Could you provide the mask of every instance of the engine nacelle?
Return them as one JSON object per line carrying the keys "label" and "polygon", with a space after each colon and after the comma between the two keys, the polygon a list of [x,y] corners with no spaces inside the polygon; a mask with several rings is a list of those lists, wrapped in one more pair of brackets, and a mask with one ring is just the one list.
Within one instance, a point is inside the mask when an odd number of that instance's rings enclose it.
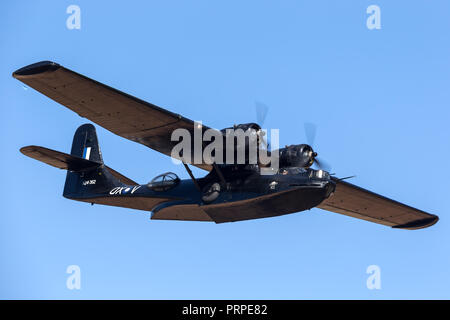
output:
{"label": "engine nacelle", "polygon": [[[228,150],[231,146],[234,151],[234,163],[241,164],[248,164],[252,161],[256,165],[258,157],[258,151],[261,140],[261,135],[262,133],[261,128],[258,124],[254,123],[247,123],[245,124],[239,124],[232,127],[222,129],[221,131],[224,135],[224,156],[226,152],[231,152]],[[244,155],[244,163],[240,163],[242,159],[239,158],[239,154]],[[232,146],[228,145],[232,142]],[[253,154],[254,159],[251,159]]]}
{"label": "engine nacelle", "polygon": [[287,146],[284,148],[279,149],[279,167],[300,167],[309,168],[314,162],[314,158],[318,155],[313,151],[312,147],[306,144],[302,144],[296,145]]}

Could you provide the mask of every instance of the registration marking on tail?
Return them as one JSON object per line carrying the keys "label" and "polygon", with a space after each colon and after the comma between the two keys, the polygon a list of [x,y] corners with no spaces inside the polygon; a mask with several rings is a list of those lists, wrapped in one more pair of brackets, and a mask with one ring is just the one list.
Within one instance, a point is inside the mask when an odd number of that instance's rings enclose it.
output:
{"label": "registration marking on tail", "polygon": [[85,147],[83,154],[83,158],[87,160],[89,160],[91,151],[91,147]]}

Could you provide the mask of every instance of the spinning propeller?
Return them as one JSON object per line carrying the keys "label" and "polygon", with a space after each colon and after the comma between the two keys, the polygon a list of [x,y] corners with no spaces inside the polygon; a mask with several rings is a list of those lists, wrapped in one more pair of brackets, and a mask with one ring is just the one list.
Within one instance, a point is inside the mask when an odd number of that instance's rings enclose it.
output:
{"label": "spinning propeller", "polygon": [[318,168],[326,171],[330,171],[331,167],[328,163],[321,159],[317,158],[317,153],[313,151],[313,147],[315,138],[316,137],[317,127],[315,124],[309,123],[305,123],[304,126],[307,142],[311,149],[309,152],[309,155]]}
{"label": "spinning propeller", "polygon": [[[269,109],[268,106],[260,102],[256,101],[255,104],[257,123],[260,127],[260,128],[264,126],[263,125],[267,115]],[[257,133],[260,141],[261,143],[265,148],[267,151],[269,145],[265,138],[264,139],[265,133],[263,130],[259,129]]]}
{"label": "spinning propeller", "polygon": [[[317,126],[312,123],[305,123],[304,126],[305,133],[308,145],[307,147],[303,149],[303,156],[307,157],[311,159],[311,164],[315,164],[318,168],[327,171],[331,171],[331,166],[326,162],[322,159],[317,157],[317,152],[314,151],[313,148],[317,130]],[[261,102],[255,101],[255,107],[257,123],[261,128],[263,125],[267,116],[269,110],[268,106]],[[260,129],[256,132],[262,145],[267,149],[269,145],[265,138],[265,132]]]}

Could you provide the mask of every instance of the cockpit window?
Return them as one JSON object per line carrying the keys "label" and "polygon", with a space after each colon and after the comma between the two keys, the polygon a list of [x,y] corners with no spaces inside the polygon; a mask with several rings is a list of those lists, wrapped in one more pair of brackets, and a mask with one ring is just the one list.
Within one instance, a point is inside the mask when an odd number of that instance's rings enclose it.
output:
{"label": "cockpit window", "polygon": [[174,187],[178,184],[180,180],[176,174],[171,172],[168,172],[163,174],[159,175],[153,179],[151,181],[147,186],[151,189],[155,191],[166,191]]}

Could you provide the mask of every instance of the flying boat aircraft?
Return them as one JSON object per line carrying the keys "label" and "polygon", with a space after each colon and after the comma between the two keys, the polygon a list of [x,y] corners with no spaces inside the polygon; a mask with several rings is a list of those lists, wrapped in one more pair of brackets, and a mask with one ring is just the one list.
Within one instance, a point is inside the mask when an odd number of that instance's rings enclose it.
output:
{"label": "flying boat aircraft", "polygon": [[[259,163],[251,163],[247,157],[242,164],[212,163],[205,161],[183,163],[191,179],[182,180],[175,174],[170,172],[159,175],[148,184],[139,184],[104,164],[94,125],[88,123],[79,127],[75,133],[70,154],[38,146],[27,146],[19,149],[25,155],[55,167],[67,170],[63,196],[69,199],[95,204],[123,207],[151,212],[151,219],[197,221],[207,221],[221,223],[271,217],[317,208],[400,229],[417,229],[429,227],[438,221],[438,216],[411,207],[364,189],[332,175],[323,168],[310,144],[293,145],[278,149],[278,166],[273,174],[260,174],[265,167]],[[196,126],[193,121],[115,89],[70,70],[54,62],[43,61],[21,68],[13,73],[13,77],[80,115],[115,134],[148,147],[169,156],[173,156],[172,151],[176,144],[171,138],[173,131],[182,128],[193,134]],[[253,130],[260,146],[264,141],[260,126],[255,123],[234,125],[244,131]],[[205,177],[195,178],[189,167],[189,163],[207,171]],[[213,129],[202,125],[202,132]],[[225,136],[226,129],[217,132]],[[315,162],[320,169],[311,168]]]}

